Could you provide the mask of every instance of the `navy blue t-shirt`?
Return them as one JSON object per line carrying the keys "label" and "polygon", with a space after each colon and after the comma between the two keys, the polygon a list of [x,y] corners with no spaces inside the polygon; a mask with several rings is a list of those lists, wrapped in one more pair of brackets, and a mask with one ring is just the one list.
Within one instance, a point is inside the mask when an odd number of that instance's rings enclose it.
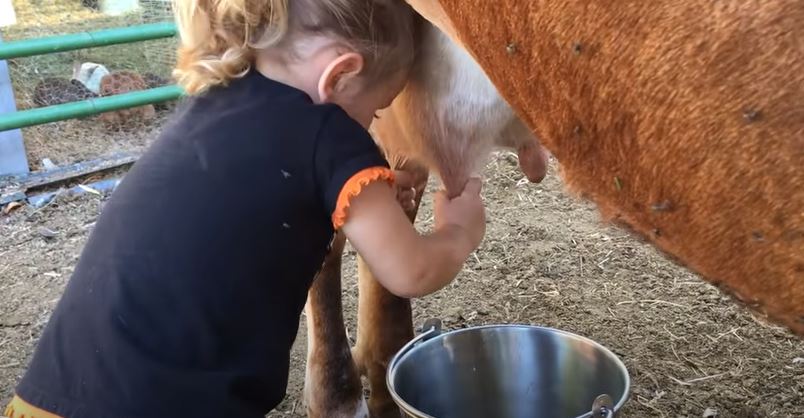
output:
{"label": "navy blue t-shirt", "polygon": [[291,349],[311,281],[321,265],[334,233],[331,218],[339,192],[348,179],[365,168],[388,165],[367,131],[336,105],[315,105],[305,93],[252,72],[227,86],[188,100],[148,151],[133,167],[105,206],[63,295],[41,337],[28,370],[17,388],[17,394],[28,403],[67,418],[261,417],[278,404],[285,395]]}

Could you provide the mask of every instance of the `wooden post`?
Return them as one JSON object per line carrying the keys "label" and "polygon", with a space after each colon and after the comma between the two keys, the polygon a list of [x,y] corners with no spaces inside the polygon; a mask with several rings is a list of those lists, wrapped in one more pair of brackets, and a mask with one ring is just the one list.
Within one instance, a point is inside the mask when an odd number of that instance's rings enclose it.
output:
{"label": "wooden post", "polygon": [[[21,131],[17,129],[8,131],[0,132],[0,176],[12,174],[21,174],[29,172],[29,167],[25,150]],[[6,61],[0,61],[0,114],[7,113],[11,113],[16,111],[16,106],[13,89],[11,82],[9,69]],[[0,35],[0,43],[2,43],[2,38]]]}

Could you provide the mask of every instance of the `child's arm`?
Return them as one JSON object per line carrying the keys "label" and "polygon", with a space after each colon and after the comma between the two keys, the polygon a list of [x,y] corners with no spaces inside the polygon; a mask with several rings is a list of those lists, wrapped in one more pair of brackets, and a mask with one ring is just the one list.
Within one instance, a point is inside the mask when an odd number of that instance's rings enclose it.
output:
{"label": "child's arm", "polygon": [[383,286],[392,293],[402,297],[417,297],[433,293],[452,281],[471,252],[479,245],[485,231],[485,218],[483,205],[479,195],[481,182],[477,179],[471,179],[460,197],[449,200],[443,192],[437,193],[435,201],[435,231],[428,235],[420,235],[410,222],[397,201],[394,189],[385,182],[374,182],[366,186],[350,203],[348,219],[342,228],[346,236]]}

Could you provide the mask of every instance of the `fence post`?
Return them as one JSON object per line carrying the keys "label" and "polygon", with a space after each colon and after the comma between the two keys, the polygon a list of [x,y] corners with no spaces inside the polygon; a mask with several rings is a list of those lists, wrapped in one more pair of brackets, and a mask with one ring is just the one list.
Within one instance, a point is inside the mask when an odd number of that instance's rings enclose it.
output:
{"label": "fence post", "polygon": [[[30,169],[28,163],[21,131],[17,129],[6,131],[0,131],[0,176],[4,175],[28,173]],[[13,89],[10,78],[7,62],[0,59],[0,114],[9,114],[16,111],[16,106]],[[2,44],[2,37],[0,34],[0,44]]]}

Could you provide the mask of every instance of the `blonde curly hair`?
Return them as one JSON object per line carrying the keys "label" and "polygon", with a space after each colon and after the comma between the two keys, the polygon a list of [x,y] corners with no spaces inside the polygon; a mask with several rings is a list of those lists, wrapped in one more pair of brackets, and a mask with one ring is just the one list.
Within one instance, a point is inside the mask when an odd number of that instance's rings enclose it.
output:
{"label": "blonde curly hair", "polygon": [[245,75],[253,64],[258,50],[274,47],[286,48],[292,58],[294,42],[305,35],[320,35],[331,36],[363,56],[365,64],[364,74],[373,80],[389,75],[410,65],[413,59],[413,12],[403,0],[173,0],[175,15],[181,41],[179,46],[177,64],[172,74],[189,95],[199,94],[214,86],[224,85],[231,80]]}

